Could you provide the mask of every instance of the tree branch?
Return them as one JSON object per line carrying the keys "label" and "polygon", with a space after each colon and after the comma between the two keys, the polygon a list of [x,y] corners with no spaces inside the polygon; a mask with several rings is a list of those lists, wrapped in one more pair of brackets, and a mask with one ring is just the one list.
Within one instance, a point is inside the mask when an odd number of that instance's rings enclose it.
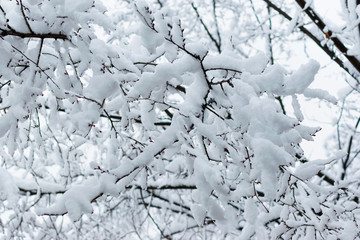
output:
{"label": "tree branch", "polygon": [[[315,42],[326,54],[344,70],[357,81],[359,81],[358,76],[352,73],[349,68],[345,66],[342,60],[336,56],[335,52],[331,50],[328,46],[322,44],[320,40],[316,37],[307,29],[303,26],[298,26],[301,32],[302,32]],[[269,7],[270,7],[276,11],[285,18],[290,21],[293,19],[285,12],[274,4],[269,0],[262,0],[267,3]]]}
{"label": "tree branch", "polygon": [[22,38],[35,38],[44,39],[48,38],[53,39],[59,39],[68,40],[68,38],[67,36],[63,34],[47,33],[26,33],[20,32],[13,30],[2,30],[0,34],[1,37],[10,36],[16,36]]}
{"label": "tree branch", "polygon": [[204,28],[207,34],[215,45],[219,53],[221,53],[220,39],[219,38],[219,43],[210,32],[208,28],[202,19],[197,9],[194,4],[195,3],[191,3],[191,5],[200,21],[201,24]]}
{"label": "tree branch", "polygon": [[25,7],[23,5],[22,0],[18,1],[20,2],[20,6],[21,12],[27,27],[31,33],[34,33],[29,23],[25,14],[24,9]]}
{"label": "tree branch", "polygon": [[305,9],[306,3],[304,0],[295,0],[298,4],[305,12],[315,25],[325,34],[334,42],[334,44],[338,49],[348,60],[356,70],[360,73],[360,61],[355,57],[347,54],[348,50],[345,46],[340,40],[340,39],[333,35],[332,31],[327,29],[329,28],[327,26],[324,22],[310,6]]}

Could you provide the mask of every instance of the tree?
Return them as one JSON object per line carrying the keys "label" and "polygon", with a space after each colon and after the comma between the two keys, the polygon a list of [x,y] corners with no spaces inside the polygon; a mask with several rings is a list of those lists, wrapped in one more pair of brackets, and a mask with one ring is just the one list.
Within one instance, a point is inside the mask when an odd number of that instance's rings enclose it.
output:
{"label": "tree", "polygon": [[[132,239],[195,239],[199,238],[222,239],[354,239],[359,237],[357,161],[359,152],[357,130],[359,122],[357,109],[351,106],[359,91],[359,2],[349,0],[344,6],[344,17],[355,23],[336,30],[324,22],[310,3],[298,0],[286,4],[282,1],[181,1],[167,2],[159,0],[149,4],[143,1],[106,3],[98,0],[65,1],[9,0],[0,3],[0,55],[1,111],[0,122],[1,160],[0,177],[2,238],[59,239],[77,238]],[[322,160],[307,159],[300,144],[305,140],[311,141],[320,128],[306,126],[301,107],[303,97],[341,106],[337,135],[329,143],[329,158]],[[337,99],[324,90],[309,87],[321,66],[313,59],[294,67],[294,50],[286,46],[292,42],[307,46],[313,42],[336,64],[351,88]],[[284,26],[289,19],[292,24]]]}

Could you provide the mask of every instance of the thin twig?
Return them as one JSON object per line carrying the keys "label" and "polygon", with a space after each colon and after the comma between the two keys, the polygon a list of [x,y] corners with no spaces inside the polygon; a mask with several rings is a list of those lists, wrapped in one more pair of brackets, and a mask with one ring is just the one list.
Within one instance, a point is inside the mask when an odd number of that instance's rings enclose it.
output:
{"label": "thin twig", "polygon": [[222,40],[221,39],[220,30],[218,24],[216,12],[216,0],[213,0],[213,14],[215,25],[216,31],[218,38],[218,42],[220,50],[219,53],[221,52],[221,44]]}
{"label": "thin twig", "polygon": [[24,7],[22,1],[23,0],[18,1],[20,2],[20,6],[21,12],[27,27],[31,33],[35,33],[34,32],[31,27],[28,21],[24,11]]}
{"label": "thin twig", "polygon": [[[210,32],[210,31],[204,22],[199,13],[197,8],[195,7],[194,3],[191,3],[191,5],[195,12],[201,24],[204,28],[207,34],[210,38],[211,40],[215,45],[219,53],[221,53],[221,48],[220,44],[213,36]],[[220,42],[220,39],[219,40]]]}

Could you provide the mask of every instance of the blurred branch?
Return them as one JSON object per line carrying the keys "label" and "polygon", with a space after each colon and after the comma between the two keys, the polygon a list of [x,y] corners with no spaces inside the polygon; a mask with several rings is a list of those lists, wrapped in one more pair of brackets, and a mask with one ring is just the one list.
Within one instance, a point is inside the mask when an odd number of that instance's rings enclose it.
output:
{"label": "blurred branch", "polygon": [[172,239],[170,236],[165,235],[163,230],[160,228],[158,224],[155,220],[150,213],[150,208],[147,208],[152,206],[152,202],[151,200],[149,204],[145,203],[144,197],[143,196],[142,189],[139,189],[140,191],[141,198],[144,206],[147,211],[147,214],[150,218],[156,227],[159,231],[162,237],[169,240]]}
{"label": "blurred branch", "polygon": [[304,0],[295,0],[298,4],[304,11],[312,21],[318,28],[332,40],[334,44],[338,49],[348,60],[356,70],[360,73],[360,61],[355,57],[347,54],[348,50],[342,42],[334,35],[333,34],[331,30],[328,30],[328,27],[324,22],[310,6],[306,8],[306,1]]}
{"label": "blurred branch", "polygon": [[[267,10],[269,26],[267,37],[268,43],[268,48],[270,56],[270,64],[272,65],[275,63],[274,58],[273,47],[272,26],[271,13],[271,9],[269,5],[267,5]],[[275,97],[278,101],[281,107],[283,114],[286,115],[286,112],[284,104],[282,100],[281,96],[276,96],[278,97]],[[255,11],[254,7],[252,2],[253,11]],[[261,23],[258,20],[259,24]],[[262,28],[261,24],[260,27]]]}
{"label": "blurred branch", "polygon": [[220,50],[219,52],[221,52],[221,39],[220,30],[218,24],[216,12],[216,0],[213,0],[213,14],[215,25],[217,35],[218,39],[218,42]]}
{"label": "blurred branch", "polygon": [[[194,3],[191,3],[191,5],[195,12],[201,24],[204,28],[207,34],[215,45],[219,53],[221,53],[221,40],[220,37],[218,42],[214,37],[210,32],[210,31],[204,22],[199,13],[197,8],[195,7]],[[218,33],[220,36],[219,32]],[[215,12],[215,9],[214,10]]]}
{"label": "blurred branch", "polygon": [[[344,70],[357,81],[359,81],[358,76],[352,73],[352,72],[344,63],[340,58],[336,56],[335,52],[330,49],[327,45],[322,44],[322,41],[312,34],[308,29],[303,26],[297,26],[301,32],[302,32],[315,42],[326,54]],[[285,12],[274,4],[269,0],[262,0],[265,2],[273,9],[285,18],[290,21],[292,20],[292,17],[291,17]]]}
{"label": "blurred branch", "polygon": [[[350,157],[353,144],[353,139],[356,133],[356,131],[359,125],[360,121],[360,117],[359,117],[356,122],[353,135],[351,135],[349,141],[348,145],[347,154],[345,160],[342,161],[343,172],[341,176],[341,178],[343,181],[346,175],[346,172],[351,163],[352,163],[354,159],[353,157],[350,161]],[[358,152],[356,155],[357,156]]]}
{"label": "blurred branch", "polygon": [[[358,6],[360,5],[360,0],[357,0],[356,3],[357,7]],[[360,36],[360,22],[358,25],[358,32]]]}

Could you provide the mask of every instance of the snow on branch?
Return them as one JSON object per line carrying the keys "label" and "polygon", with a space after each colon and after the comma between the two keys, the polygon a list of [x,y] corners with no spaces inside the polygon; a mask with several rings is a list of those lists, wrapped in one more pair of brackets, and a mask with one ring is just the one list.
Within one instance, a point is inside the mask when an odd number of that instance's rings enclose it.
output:
{"label": "snow on branch", "polygon": [[[341,237],[358,231],[356,217],[358,193],[349,187],[358,184],[355,180],[338,180],[337,176],[328,175],[326,170],[346,155],[343,151],[323,160],[306,160],[300,143],[311,140],[322,128],[303,125],[306,116],[302,111],[301,98],[316,98],[336,105],[337,99],[324,90],[310,88],[321,66],[316,60],[310,60],[291,72],[270,60],[267,55],[258,51],[246,59],[230,50],[221,32],[220,3],[212,2],[214,30],[200,12],[202,5],[191,5],[212,43],[208,45],[191,37],[188,23],[177,17],[173,17],[163,2],[157,1],[162,9],[158,10],[140,0],[125,8],[120,20],[111,18],[113,12],[107,10],[100,1],[48,1],[24,0],[0,4],[0,94],[0,139],[2,146],[0,176],[0,199],[4,201],[1,206],[8,215],[9,236],[23,228],[33,237],[65,238],[67,233],[92,232],[100,228],[111,238],[128,235],[142,237],[138,230],[148,224],[149,237],[155,230],[161,237],[170,239],[183,231],[185,238],[190,237],[189,229],[210,228],[214,238],[225,235],[243,239],[267,237],[277,239],[332,237]],[[278,101],[279,97],[292,100],[292,115],[287,115]],[[123,229],[134,229],[125,234]]]}

